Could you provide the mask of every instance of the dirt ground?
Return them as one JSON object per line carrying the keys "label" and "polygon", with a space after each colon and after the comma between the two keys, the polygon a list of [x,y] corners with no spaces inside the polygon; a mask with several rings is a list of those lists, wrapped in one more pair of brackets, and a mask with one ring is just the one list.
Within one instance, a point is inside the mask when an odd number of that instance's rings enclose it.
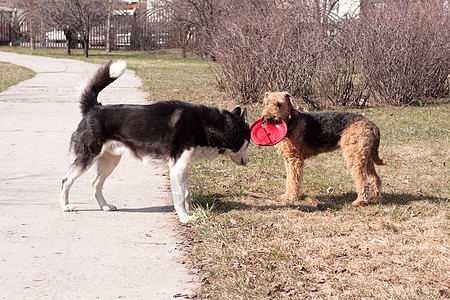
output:
{"label": "dirt ground", "polygon": [[[71,202],[78,210],[74,213],[63,213],[59,206],[59,192],[61,180],[69,165],[68,148],[71,133],[75,130],[80,118],[77,94],[79,89],[95,70],[95,65],[73,60],[65,60],[0,52],[0,60],[27,67],[38,73],[35,77],[12,87],[0,94],[0,240],[0,299],[160,299],[187,298],[194,294],[199,285],[196,276],[192,275],[184,259],[185,242],[180,234],[181,226],[173,210],[166,170],[149,167],[130,157],[124,157],[118,167],[106,182],[104,192],[107,201],[119,207],[117,212],[104,212],[99,209],[88,182],[93,175],[92,170],[82,176],[71,189]],[[99,95],[102,103],[143,103],[147,95],[139,90],[140,81],[131,70],[127,72]]]}

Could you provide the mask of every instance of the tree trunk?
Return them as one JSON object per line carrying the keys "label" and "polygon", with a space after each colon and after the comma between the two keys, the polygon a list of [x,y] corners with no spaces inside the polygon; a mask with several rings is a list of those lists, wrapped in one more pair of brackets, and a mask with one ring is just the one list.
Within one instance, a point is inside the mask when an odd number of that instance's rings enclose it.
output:
{"label": "tree trunk", "polygon": [[30,46],[31,50],[35,50],[34,39],[35,39],[34,36],[34,32],[32,28],[30,31]]}
{"label": "tree trunk", "polygon": [[89,55],[89,49],[90,31],[90,26],[89,17],[88,17],[86,26],[85,31],[86,32],[84,36],[84,55],[87,59]]}
{"label": "tree trunk", "polygon": [[70,44],[71,46],[71,41],[68,39],[67,38],[66,43],[67,47],[66,45],[67,55],[70,56],[71,56],[71,48]]}
{"label": "tree trunk", "polygon": [[89,53],[89,38],[85,38],[84,41],[84,55],[87,59],[89,55],[88,51]]}
{"label": "tree trunk", "polygon": [[71,56],[71,47],[72,43],[73,35],[71,30],[67,28],[68,29],[64,29],[64,33],[66,37],[66,45],[67,55],[70,56]]}
{"label": "tree trunk", "polygon": [[107,15],[107,19],[106,38],[106,43],[105,48],[106,46],[106,52],[111,52],[111,8],[111,0],[109,0],[108,10]]}

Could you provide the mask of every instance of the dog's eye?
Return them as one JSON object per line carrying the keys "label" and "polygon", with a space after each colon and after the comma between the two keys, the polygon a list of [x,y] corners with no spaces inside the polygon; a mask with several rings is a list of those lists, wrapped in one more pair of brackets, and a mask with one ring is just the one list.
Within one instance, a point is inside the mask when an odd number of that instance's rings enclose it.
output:
{"label": "dog's eye", "polygon": [[281,107],[283,105],[281,103],[277,103],[277,107]]}

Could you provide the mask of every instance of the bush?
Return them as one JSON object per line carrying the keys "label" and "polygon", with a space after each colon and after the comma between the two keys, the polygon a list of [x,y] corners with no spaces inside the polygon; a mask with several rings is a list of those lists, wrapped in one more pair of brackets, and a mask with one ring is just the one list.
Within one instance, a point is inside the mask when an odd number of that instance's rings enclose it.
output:
{"label": "bush", "polygon": [[242,103],[251,103],[259,101],[263,92],[271,90],[283,90],[308,99],[313,89],[312,84],[312,78],[315,66],[319,57],[317,43],[320,39],[307,21],[286,10],[279,9],[274,5],[262,6],[252,3],[237,1],[233,1],[227,14],[220,17],[213,36],[211,46],[211,52],[218,64],[217,72],[223,77],[223,81],[230,92],[235,96],[240,97]]}
{"label": "bush", "polygon": [[358,19],[353,20],[347,24],[346,32],[351,33],[344,38],[345,42],[354,41],[355,46],[351,55],[360,62],[360,71],[361,79],[368,87],[378,104],[389,105],[403,105],[408,104],[415,100],[430,97],[439,97],[449,92],[446,83],[450,69],[450,31],[450,21],[448,12],[440,9],[436,4],[400,1],[396,2],[390,1],[381,6],[370,9]]}
{"label": "bush", "polygon": [[282,7],[270,1],[243,1],[231,0],[221,8],[221,14],[217,18],[208,48],[217,63],[216,71],[228,90],[244,104],[259,102],[264,91],[287,91],[303,100],[312,107],[337,106],[348,106],[361,107],[369,103],[379,105],[403,105],[424,97],[436,97],[448,93],[446,82],[449,72],[449,26],[449,14],[435,4],[400,1],[390,1],[365,10],[358,18],[328,22],[304,6],[294,6]]}

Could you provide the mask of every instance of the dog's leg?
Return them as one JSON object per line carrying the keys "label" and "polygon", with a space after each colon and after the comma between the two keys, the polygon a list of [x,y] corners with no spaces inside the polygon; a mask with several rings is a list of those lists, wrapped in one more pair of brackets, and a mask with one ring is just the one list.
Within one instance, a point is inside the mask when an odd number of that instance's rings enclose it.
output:
{"label": "dog's leg", "polygon": [[371,156],[371,150],[373,143],[373,136],[370,123],[364,122],[357,122],[350,125],[343,134],[341,138],[340,143],[344,158],[355,182],[358,193],[358,198],[351,204],[355,207],[368,204],[370,197],[370,184],[368,176],[369,176],[369,167]]}
{"label": "dog's leg", "polygon": [[189,183],[189,168],[186,168],[185,171],[184,178],[185,202],[185,207],[187,212],[189,212],[192,207],[191,200],[191,193]]}
{"label": "dog's leg", "polygon": [[179,159],[174,165],[170,164],[170,182],[172,195],[174,206],[179,218],[182,223],[186,223],[193,218],[189,216],[186,209],[186,197],[189,193],[185,189],[189,189],[188,180],[188,176],[189,163],[184,159]]}
{"label": "dog's leg", "polygon": [[93,179],[90,182],[94,192],[94,195],[100,207],[104,211],[114,211],[118,209],[115,206],[107,203],[103,195],[102,190],[104,183],[106,179],[113,171],[116,167],[120,161],[122,155],[114,155],[108,152],[104,152],[102,156],[99,157],[97,161],[97,172]]}
{"label": "dog's leg", "polygon": [[301,194],[302,187],[303,169],[304,163],[303,159],[295,157],[285,157],[285,165],[287,174],[286,183],[286,189],[285,193],[279,198],[283,201],[295,201]]}
{"label": "dog's leg", "polygon": [[355,207],[362,206],[368,204],[370,196],[370,184],[367,180],[367,174],[364,166],[354,165],[351,168],[351,172],[355,182],[358,191],[358,195],[357,199],[351,204]]}
{"label": "dog's leg", "polygon": [[78,178],[88,170],[90,166],[89,166],[85,168],[75,162],[70,166],[68,173],[63,177],[62,182],[60,200],[60,206],[64,212],[72,211],[76,211],[73,205],[69,204],[69,192],[71,187],[77,178]]}
{"label": "dog's leg", "polygon": [[344,157],[355,183],[358,192],[358,196],[356,200],[351,204],[356,207],[368,204],[370,196],[370,184],[368,180],[368,172],[367,167],[369,154],[363,149],[354,145],[353,146],[342,147]]}
{"label": "dog's leg", "polygon": [[369,180],[371,184],[373,193],[372,194],[374,198],[382,199],[381,191],[382,181],[381,179],[376,172],[374,164],[372,160],[369,160],[367,167],[368,175]]}

